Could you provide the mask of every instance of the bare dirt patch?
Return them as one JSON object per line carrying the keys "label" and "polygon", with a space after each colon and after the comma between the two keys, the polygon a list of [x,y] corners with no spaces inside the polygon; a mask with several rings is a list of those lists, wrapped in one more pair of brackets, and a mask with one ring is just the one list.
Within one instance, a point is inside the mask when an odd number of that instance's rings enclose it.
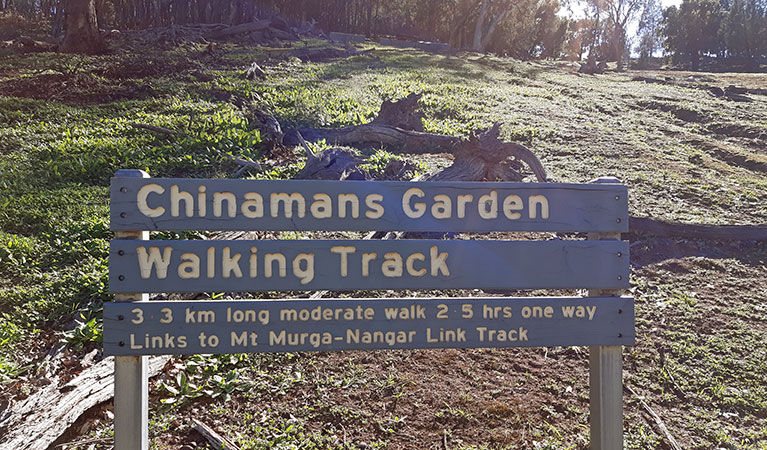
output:
{"label": "bare dirt patch", "polygon": [[763,140],[767,140],[767,130],[760,128],[743,124],[723,123],[713,123],[707,126],[714,133],[730,137],[738,137]]}
{"label": "bare dirt patch", "polygon": [[767,159],[764,155],[755,153],[746,153],[735,149],[729,146],[725,143],[710,141],[703,141],[695,140],[690,142],[700,149],[708,153],[714,157],[730,165],[740,167],[757,172],[767,173]]}
{"label": "bare dirt patch", "polygon": [[132,80],[113,82],[106,82],[88,73],[78,73],[76,74],[44,74],[32,77],[13,78],[0,81],[0,95],[41,100],[54,100],[83,103],[105,103],[119,100],[149,98],[153,93],[152,88],[147,84]]}
{"label": "bare dirt patch", "polygon": [[708,117],[704,114],[698,111],[693,110],[671,102],[663,101],[638,101],[637,105],[644,108],[658,110],[658,111],[669,112],[679,119],[686,122],[704,123],[709,121]]}

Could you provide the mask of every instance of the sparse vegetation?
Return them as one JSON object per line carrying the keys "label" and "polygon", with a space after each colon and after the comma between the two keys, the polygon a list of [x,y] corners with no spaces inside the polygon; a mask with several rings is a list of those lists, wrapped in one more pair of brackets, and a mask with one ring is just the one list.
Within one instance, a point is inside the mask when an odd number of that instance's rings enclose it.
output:
{"label": "sparse vegetation", "polygon": [[[364,55],[321,62],[296,63],[291,48],[241,47],[223,43],[216,58],[202,55],[198,47],[182,47],[145,56],[72,57],[53,54],[15,55],[0,61],[0,397],[17,399],[34,391],[43,356],[54,344],[63,341],[77,355],[99,348],[101,304],[112,299],[107,286],[109,177],[119,168],[142,168],[154,176],[232,177],[237,169],[228,156],[257,160],[265,155],[261,137],[227,95],[234,93],[252,99],[290,125],[329,126],[363,124],[373,118],[380,102],[422,92],[426,131],[466,136],[499,120],[504,137],[532,147],[557,182],[587,182],[600,175],[615,175],[629,185],[631,214],[689,222],[743,224],[767,222],[766,96],[751,93],[752,103],[733,102],[701,88],[631,81],[631,73],[581,77],[571,65],[468,55],[450,57],[380,47]],[[512,448],[583,449],[588,443],[587,349],[575,348],[545,349],[352,352],[329,354],[237,355],[177,357],[153,385],[151,433],[154,448],[174,448],[200,441],[187,422],[191,416],[205,419],[243,448],[422,448],[447,443],[449,449]],[[653,406],[685,449],[767,449],[767,346],[764,307],[767,252],[764,242],[700,242],[639,237],[632,244],[632,292],[637,300],[638,345],[625,351],[626,382]],[[664,448],[664,438],[631,396],[626,395],[626,448]],[[288,178],[302,168],[302,150],[289,149],[271,157],[274,163],[252,177]],[[767,77],[753,75],[711,74],[700,86],[746,85],[766,89]],[[379,173],[394,156],[384,149],[370,147],[368,171]],[[256,82],[241,78],[242,69],[253,59],[263,63],[268,79]],[[137,122],[178,131],[173,137],[130,126]],[[84,433],[108,439],[110,427],[102,421]],[[414,161],[425,171],[445,164],[444,158]],[[412,295],[488,295],[481,292],[420,292]],[[340,295],[394,297],[402,292],[341,293]],[[122,78],[111,76],[129,66],[136,70]],[[682,80],[688,73],[668,74]]]}

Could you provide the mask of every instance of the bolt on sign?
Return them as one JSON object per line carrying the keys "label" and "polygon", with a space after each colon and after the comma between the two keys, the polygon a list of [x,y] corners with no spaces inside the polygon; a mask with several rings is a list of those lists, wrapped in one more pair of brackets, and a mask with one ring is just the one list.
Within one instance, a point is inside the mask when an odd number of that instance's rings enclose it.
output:
{"label": "bolt on sign", "polygon": [[[627,188],[612,178],[591,184],[436,182],[277,181],[188,179],[154,179],[139,171],[118,171],[111,185],[111,227],[117,234],[110,247],[110,291],[117,294],[118,301],[104,305],[104,351],[125,363],[143,355],[168,354],[317,351],[434,348],[489,348],[539,346],[592,346],[592,362],[592,432],[592,448],[613,448],[622,425],[612,418],[621,399],[615,395],[615,353],[594,356],[602,350],[635,344],[633,298],[616,296],[620,289],[629,287],[629,245],[619,234],[628,231]],[[572,238],[537,241],[472,239],[462,240],[148,240],[146,230],[403,231],[438,232],[589,232],[589,241]],[[145,293],[325,290],[426,289],[590,289],[588,297],[526,297],[190,301],[148,301]],[[116,448],[135,448],[135,438],[120,419],[116,405]],[[125,412],[141,408],[122,396]],[[594,433],[604,435],[596,443]]]}

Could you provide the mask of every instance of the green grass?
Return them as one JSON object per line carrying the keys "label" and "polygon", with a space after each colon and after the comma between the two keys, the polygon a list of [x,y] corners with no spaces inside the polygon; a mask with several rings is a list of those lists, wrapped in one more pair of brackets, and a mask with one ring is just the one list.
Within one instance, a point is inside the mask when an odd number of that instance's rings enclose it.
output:
{"label": "green grass", "polygon": [[[79,352],[97,347],[101,337],[101,304],[112,299],[107,284],[109,177],[120,168],[144,169],[153,176],[229,178],[237,171],[229,156],[258,160],[264,151],[259,132],[249,124],[245,113],[228,101],[229,94],[251,99],[289,125],[335,127],[365,123],[374,118],[381,102],[421,92],[426,131],[467,137],[500,121],[503,137],[529,146],[539,156],[555,182],[586,182],[601,175],[615,175],[629,185],[631,214],[705,223],[767,223],[767,177],[727,159],[715,146],[764,162],[763,143],[734,136],[713,135],[701,120],[739,124],[766,131],[767,102],[731,103],[698,89],[632,82],[626,75],[580,76],[546,62],[525,63],[497,57],[446,57],[380,47],[366,55],[322,63],[299,62],[290,49],[240,48],[223,44],[220,57],[207,58],[195,47],[145,55],[85,57],[53,54],[12,55],[0,59],[0,386],[35,374],[41,350],[32,343],[63,341]],[[767,448],[767,392],[764,311],[754,296],[693,294],[701,280],[637,270],[634,276],[640,346],[626,352],[629,380],[667,414],[669,428],[692,448]],[[382,448],[417,424],[412,413],[374,410],[372,404],[340,405],[328,400],[332,394],[375,391],[396,405],[412,398],[415,382],[394,372],[383,378],[352,358],[334,370],[317,371],[313,356],[286,354],[186,358],[156,389],[151,432],[158,442],[173,431],[172,422],[198,405],[233,418],[222,431],[239,437],[240,448],[355,448],[355,442],[343,443],[346,428],[371,429],[367,448]],[[473,390],[491,389],[493,380],[483,379],[467,366],[462,376],[472,381],[463,399],[444,400],[429,415],[432,425],[450,434],[450,448],[503,448],[504,437],[497,431],[498,443],[460,441],[461,430],[489,418],[478,406],[494,398],[490,391],[477,398]],[[519,422],[533,448],[584,448],[589,430],[558,425],[556,417],[586,423],[586,408],[582,396],[543,422]],[[764,273],[764,247],[742,250],[760,262],[700,263],[699,271],[746,284],[753,290]],[[627,449],[663,448],[662,439],[641,417],[636,407],[626,425]],[[390,149],[361,149],[371,173],[380,173],[395,156]],[[253,175],[261,179],[289,178],[303,167],[299,159]],[[254,83],[243,78],[241,69],[254,60],[264,63],[269,78]],[[568,395],[555,380],[536,380],[536,392],[556,397]],[[167,136],[131,126],[138,123],[170,128],[179,135]],[[261,402],[269,406],[257,415],[252,409],[232,410],[234,403]],[[728,322],[721,330],[710,324],[713,316]],[[308,388],[313,396],[303,405],[298,399]],[[675,319],[665,324],[661,310]],[[107,427],[96,434],[109,437]]]}

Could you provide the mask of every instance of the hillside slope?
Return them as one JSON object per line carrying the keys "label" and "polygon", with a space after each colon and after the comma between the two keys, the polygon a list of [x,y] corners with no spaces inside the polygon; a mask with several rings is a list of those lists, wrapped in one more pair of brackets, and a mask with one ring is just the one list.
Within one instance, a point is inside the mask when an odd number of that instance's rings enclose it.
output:
{"label": "hillside slope", "polygon": [[[317,41],[282,48],[222,46],[212,55],[192,45],[165,51],[86,57],[51,54],[2,57],[0,65],[0,396],[16,403],[47,383],[46,378],[68,378],[81,369],[81,356],[99,347],[101,304],[112,299],[106,288],[109,176],[119,168],[143,168],[154,176],[231,177],[239,168],[228,156],[258,160],[264,147],[260,135],[229,100],[230,93],[247,96],[289,125],[336,127],[369,122],[382,102],[421,92],[426,131],[464,136],[500,121],[504,138],[525,144],[539,156],[553,181],[581,183],[603,175],[616,176],[629,186],[631,214],[684,222],[714,224],[767,224],[767,76],[670,72],[581,75],[568,63],[524,62],[472,54],[448,57],[382,47],[349,58]],[[150,431],[155,447],[177,449],[203,440],[191,427],[191,417],[201,419],[244,448],[468,448],[582,449],[588,444],[587,348],[542,348],[536,349],[347,352],[178,358],[152,386]],[[636,297],[638,345],[624,350],[625,383],[650,405],[685,449],[767,449],[767,329],[764,301],[767,296],[766,242],[691,241],[637,236],[632,245],[632,294]],[[665,439],[632,393],[625,392],[627,449],[668,448]],[[66,448],[108,448],[110,423],[103,408],[94,411],[64,439],[94,441]],[[301,150],[275,150],[256,178],[288,178],[302,167]],[[44,355],[60,341],[67,343],[59,371],[49,372]],[[268,72],[265,80],[247,81],[243,70],[255,60]],[[166,127],[181,134],[170,136],[132,127],[136,123]],[[482,291],[406,293],[419,296],[489,295]],[[338,295],[395,297],[403,292],[345,292]],[[414,159],[432,169],[446,163],[445,158]],[[381,162],[393,156],[375,149],[363,149]],[[724,95],[728,85],[743,86],[736,95]],[[505,293],[516,295],[548,295],[548,291]],[[284,232],[282,238],[306,237]],[[210,293],[199,298],[230,296]]]}

